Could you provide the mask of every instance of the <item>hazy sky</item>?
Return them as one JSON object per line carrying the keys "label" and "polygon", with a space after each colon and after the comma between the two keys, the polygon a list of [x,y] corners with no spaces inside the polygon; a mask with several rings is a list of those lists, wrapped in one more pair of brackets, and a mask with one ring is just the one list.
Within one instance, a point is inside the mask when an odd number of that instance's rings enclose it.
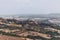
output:
{"label": "hazy sky", "polygon": [[45,13],[60,13],[60,0],[0,0],[0,15],[4,15],[15,14],[25,14],[23,13],[28,14],[26,13],[32,14],[30,13],[34,14],[35,12],[35,14],[39,13],[37,14],[42,13],[40,14]]}

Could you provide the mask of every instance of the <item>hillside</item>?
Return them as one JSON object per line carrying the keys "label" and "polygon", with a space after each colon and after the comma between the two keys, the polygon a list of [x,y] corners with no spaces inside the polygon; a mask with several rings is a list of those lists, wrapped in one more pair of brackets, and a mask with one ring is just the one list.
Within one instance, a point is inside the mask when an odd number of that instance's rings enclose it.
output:
{"label": "hillside", "polygon": [[[56,24],[53,22],[52,23],[53,20],[45,18],[39,18],[25,19],[26,20],[22,19],[18,18],[19,19],[15,18],[12,19],[8,18],[10,19],[0,18],[0,37],[1,39],[0,40],[58,40],[60,39],[60,26]],[[3,39],[3,38],[4,38],[5,39]]]}

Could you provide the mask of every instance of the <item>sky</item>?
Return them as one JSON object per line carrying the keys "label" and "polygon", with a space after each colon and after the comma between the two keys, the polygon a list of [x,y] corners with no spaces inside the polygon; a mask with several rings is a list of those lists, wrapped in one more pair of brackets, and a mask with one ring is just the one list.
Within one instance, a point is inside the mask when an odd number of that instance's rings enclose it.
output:
{"label": "sky", "polygon": [[0,0],[0,15],[8,15],[21,14],[42,14],[55,13],[60,13],[60,0]]}

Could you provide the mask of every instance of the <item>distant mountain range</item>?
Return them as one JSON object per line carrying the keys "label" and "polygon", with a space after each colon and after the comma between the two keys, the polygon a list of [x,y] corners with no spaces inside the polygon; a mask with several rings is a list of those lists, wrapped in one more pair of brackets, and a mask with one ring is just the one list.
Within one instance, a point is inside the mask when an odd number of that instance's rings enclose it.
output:
{"label": "distant mountain range", "polygon": [[[8,15],[7,16],[17,17],[22,18],[60,18],[60,13],[52,13],[48,14],[20,14]],[[6,15],[5,14],[5,16],[6,16]]]}
{"label": "distant mountain range", "polygon": [[50,16],[52,18],[60,18],[60,13],[51,13]]}
{"label": "distant mountain range", "polygon": [[18,14],[13,16],[17,16],[25,18],[27,17],[28,18],[43,18],[48,17],[48,14]]}
{"label": "distant mountain range", "polygon": [[60,13],[51,13],[49,14],[28,14],[22,15],[18,14],[20,15],[14,15],[16,16],[22,17],[26,18],[24,17],[33,18],[60,18]]}

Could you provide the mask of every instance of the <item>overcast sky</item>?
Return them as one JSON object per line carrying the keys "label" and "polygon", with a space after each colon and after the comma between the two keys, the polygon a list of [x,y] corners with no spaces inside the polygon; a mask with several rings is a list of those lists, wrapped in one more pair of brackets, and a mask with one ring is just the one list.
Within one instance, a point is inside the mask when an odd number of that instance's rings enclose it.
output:
{"label": "overcast sky", "polygon": [[51,13],[60,13],[60,0],[0,0],[0,15],[7,15],[11,14],[9,15],[14,14],[29,14],[27,13],[32,14],[39,14],[42,13],[40,14],[44,13],[48,13],[46,14]]}

